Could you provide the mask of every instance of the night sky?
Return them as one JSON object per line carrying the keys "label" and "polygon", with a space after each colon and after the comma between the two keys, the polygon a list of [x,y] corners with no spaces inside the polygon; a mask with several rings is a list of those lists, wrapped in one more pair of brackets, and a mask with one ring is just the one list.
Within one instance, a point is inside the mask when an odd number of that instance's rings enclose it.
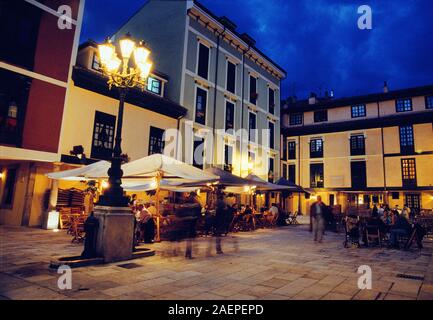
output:
{"label": "night sky", "polygon": [[[382,91],[383,81],[387,80],[391,90],[421,85],[433,84],[433,2],[429,0],[373,0],[367,1],[317,0],[202,0],[201,2],[218,16],[225,15],[238,25],[238,32],[248,32],[257,42],[257,47],[287,71],[288,76],[282,83],[282,98],[295,94],[299,99],[307,97],[312,90],[318,94],[333,89],[336,97],[358,95]],[[81,41],[92,39],[99,41],[116,31],[146,0],[87,0],[81,37]],[[366,3],[373,9],[373,30],[358,30],[358,7]]]}

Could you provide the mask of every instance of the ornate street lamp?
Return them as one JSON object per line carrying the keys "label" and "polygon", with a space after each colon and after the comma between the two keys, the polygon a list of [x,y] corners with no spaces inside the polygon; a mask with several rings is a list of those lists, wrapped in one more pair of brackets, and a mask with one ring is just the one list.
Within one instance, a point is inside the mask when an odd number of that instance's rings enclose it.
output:
{"label": "ornate street lamp", "polygon": [[[110,168],[108,171],[108,187],[100,198],[98,205],[114,207],[125,207],[128,203],[128,199],[123,195],[122,180],[123,172],[121,169],[122,160],[121,139],[124,106],[124,102],[128,89],[137,87],[143,90],[146,88],[148,75],[149,76],[152,64],[148,59],[150,52],[141,41],[138,46],[130,35],[129,33],[120,39],[117,49],[109,38],[102,44],[98,45],[99,57],[102,71],[108,78],[108,84],[111,91],[113,86],[117,88],[119,93],[119,107],[116,131],[115,144]],[[120,50],[120,58],[116,52]]]}

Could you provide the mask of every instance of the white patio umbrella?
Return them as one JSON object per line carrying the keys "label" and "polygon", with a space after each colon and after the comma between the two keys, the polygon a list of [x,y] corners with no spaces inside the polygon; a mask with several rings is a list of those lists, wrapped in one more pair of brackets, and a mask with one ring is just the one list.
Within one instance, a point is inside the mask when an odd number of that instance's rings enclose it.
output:
{"label": "white patio umbrella", "polygon": [[[130,182],[135,179],[135,186],[136,190],[148,188],[151,190],[156,190],[157,214],[157,240],[159,241],[160,237],[159,214],[159,198],[161,186],[169,187],[173,189],[176,187],[188,187],[189,183],[197,189],[197,184],[204,184],[219,180],[219,176],[213,174],[199,169],[173,158],[160,154],[154,154],[122,165],[124,183]],[[108,170],[111,164],[106,161],[100,161],[80,168],[46,174],[53,179],[63,179],[67,180],[78,179],[101,179],[108,178]],[[134,188],[130,184],[128,188]]]}

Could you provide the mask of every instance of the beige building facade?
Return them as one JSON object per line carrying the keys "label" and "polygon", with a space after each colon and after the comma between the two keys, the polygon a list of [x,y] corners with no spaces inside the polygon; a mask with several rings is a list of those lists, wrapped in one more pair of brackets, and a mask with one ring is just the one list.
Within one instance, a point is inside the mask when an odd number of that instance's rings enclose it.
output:
{"label": "beige building facade", "polygon": [[282,172],[284,177],[300,185],[310,193],[306,195],[295,196],[290,199],[291,210],[307,213],[312,202],[320,195],[325,203],[339,206],[343,212],[368,209],[375,203],[402,207],[406,204],[415,211],[433,209],[433,85],[388,92],[387,87],[383,93],[339,99],[311,97],[309,100],[299,101],[290,98],[282,108]]}

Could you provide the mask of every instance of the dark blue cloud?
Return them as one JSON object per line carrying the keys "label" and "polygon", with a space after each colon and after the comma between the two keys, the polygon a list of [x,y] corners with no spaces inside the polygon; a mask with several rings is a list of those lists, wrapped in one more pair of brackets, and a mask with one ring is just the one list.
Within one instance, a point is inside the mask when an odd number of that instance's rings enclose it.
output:
{"label": "dark blue cloud", "polygon": [[[202,3],[218,15],[226,15],[237,24],[239,32],[247,32],[256,39],[258,47],[287,71],[288,75],[282,86],[282,96],[285,97],[294,93],[300,98],[307,96],[310,91],[321,92],[332,88],[339,97],[380,91],[384,80],[389,82],[391,89],[395,89],[433,83],[433,4],[431,0],[372,0],[368,1],[320,0],[201,0]],[[144,0],[129,0],[125,1],[111,0],[104,1],[88,0],[86,6],[82,40],[89,38],[100,40],[117,28],[144,3]],[[373,11],[373,30],[361,30],[357,29],[358,7],[364,4],[370,5]]]}

